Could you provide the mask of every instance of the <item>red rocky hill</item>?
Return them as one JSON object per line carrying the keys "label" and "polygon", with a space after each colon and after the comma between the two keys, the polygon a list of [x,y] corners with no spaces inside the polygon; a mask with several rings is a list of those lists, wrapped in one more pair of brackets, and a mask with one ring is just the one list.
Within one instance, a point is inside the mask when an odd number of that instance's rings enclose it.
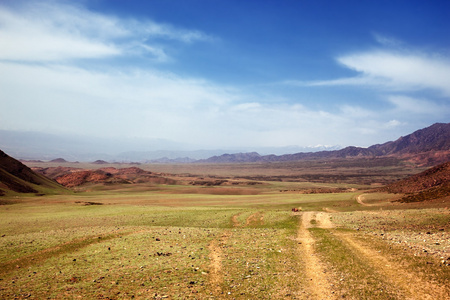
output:
{"label": "red rocky hill", "polygon": [[146,171],[136,167],[118,169],[113,167],[108,167],[95,170],[89,170],[67,167],[50,167],[48,168],[32,168],[37,172],[55,180],[62,185],[66,187],[75,187],[90,183],[99,184],[110,184],[115,183],[121,184],[144,183],[171,184],[175,184],[176,181],[151,172]]}
{"label": "red rocky hill", "polygon": [[413,202],[436,199],[450,196],[450,160],[449,162],[436,166],[423,172],[391,184],[381,190],[392,193],[400,193],[407,195],[399,201],[404,202]]}

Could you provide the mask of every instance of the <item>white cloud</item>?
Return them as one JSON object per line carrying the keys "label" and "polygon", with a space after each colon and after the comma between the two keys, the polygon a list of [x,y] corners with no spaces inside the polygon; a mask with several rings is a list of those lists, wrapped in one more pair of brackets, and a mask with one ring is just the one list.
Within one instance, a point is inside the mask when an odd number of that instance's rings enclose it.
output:
{"label": "white cloud", "polygon": [[[0,7],[0,59],[7,60],[36,61],[45,61],[60,60],[68,58],[77,58],[100,57],[120,54],[120,50],[116,46],[94,40],[88,37],[70,31],[69,26],[63,26],[58,22],[52,22],[51,18],[56,16],[50,12],[48,18],[39,18],[36,16],[9,11]],[[69,16],[68,20],[70,24]]]}
{"label": "white cloud", "polygon": [[385,123],[385,128],[394,128],[399,126],[402,125],[402,122],[399,121],[394,119],[395,120],[391,120]]}
{"label": "white cloud", "polygon": [[[345,120],[345,116],[353,118],[353,122],[349,120],[341,121],[340,125],[346,123],[346,127],[364,136],[375,136],[382,132],[386,134],[398,132],[402,128],[412,128],[417,130],[417,126],[427,126],[434,122],[448,121],[450,106],[444,103],[450,101],[450,58],[444,55],[434,54],[428,54],[412,49],[399,40],[374,33],[375,40],[382,45],[382,49],[362,51],[336,57],[336,61],[346,68],[356,72],[356,76],[338,78],[330,80],[305,81],[287,80],[283,84],[301,87],[355,87],[370,88],[369,92],[359,89],[361,99],[357,105],[341,104],[336,105],[341,111],[337,113]],[[338,97],[343,95],[337,93]]]}
{"label": "white cloud", "polygon": [[351,105],[342,105],[340,108],[341,112],[349,117],[354,118],[363,118],[372,117],[374,113],[374,112],[363,108],[359,106]]}
{"label": "white cloud", "polygon": [[440,115],[446,112],[448,108],[434,103],[430,101],[423,99],[419,99],[407,96],[399,95],[392,95],[387,97],[387,101],[394,105],[396,112],[407,113],[412,113],[416,115]]}
{"label": "white cloud", "polygon": [[433,90],[447,97],[450,96],[450,58],[440,55],[431,55],[403,50],[373,50],[364,52],[355,53],[338,57],[337,61],[346,68],[356,71],[358,75],[351,77],[339,78],[330,80],[304,81],[287,80],[283,82],[284,84],[300,86],[357,86],[374,87],[381,90],[398,91],[406,92],[426,90]]}
{"label": "white cloud", "polygon": [[82,7],[61,2],[29,2],[15,9],[0,6],[0,59],[22,61],[61,61],[69,59],[86,58],[97,58],[117,56],[139,52],[152,55],[159,61],[168,61],[168,57],[162,42],[154,43],[153,39],[160,39],[173,40],[185,43],[191,43],[197,41],[211,41],[213,38],[197,30],[180,29],[166,24],[159,24],[150,20],[128,20],[89,11]]}
{"label": "white cloud", "polygon": [[[367,134],[357,125],[361,119],[348,114],[348,110],[334,114],[323,110],[312,110],[297,104],[271,104],[265,99],[259,102],[249,101],[252,97],[241,91],[225,87],[203,80],[183,78],[171,73],[163,73],[153,70],[131,70],[127,72],[94,72],[79,68],[59,65],[21,65],[0,62],[0,73],[9,75],[0,77],[0,98],[2,102],[2,109],[0,113],[0,128],[15,128],[19,130],[31,130],[113,137],[141,137],[164,138],[205,147],[217,147],[274,146],[318,144],[326,142],[332,144],[345,144],[347,140],[354,139],[356,134],[361,141],[361,134]],[[357,109],[353,112],[359,113],[363,110]]]}
{"label": "white cloud", "polygon": [[361,75],[354,77],[346,78],[342,78],[330,80],[316,81],[294,81],[292,80],[283,82],[288,85],[307,86],[344,86],[349,85],[372,86],[384,86],[389,84],[389,80],[381,78],[377,78],[366,76]]}
{"label": "white cloud", "polygon": [[388,36],[377,33],[374,33],[373,35],[376,41],[381,44],[385,46],[394,47],[398,47],[402,45],[403,44],[402,41],[399,40],[393,37]]}
{"label": "white cloud", "polygon": [[246,112],[251,111],[259,111],[261,108],[261,104],[254,102],[250,102],[252,103],[244,103],[236,105],[232,107],[232,110],[238,111],[242,111]]}
{"label": "white cloud", "polygon": [[345,66],[362,74],[367,83],[373,82],[376,85],[383,81],[387,88],[399,90],[407,90],[434,89],[450,97],[450,60],[440,57],[434,57],[425,55],[398,53],[386,51],[375,51],[372,52],[349,55],[338,58],[338,61]]}

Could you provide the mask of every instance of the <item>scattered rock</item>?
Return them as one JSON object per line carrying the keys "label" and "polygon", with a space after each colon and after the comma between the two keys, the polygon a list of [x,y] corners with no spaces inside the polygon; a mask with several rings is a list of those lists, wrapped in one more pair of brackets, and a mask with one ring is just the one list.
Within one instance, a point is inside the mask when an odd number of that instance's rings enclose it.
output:
{"label": "scattered rock", "polygon": [[155,252],[157,253],[153,256],[171,256],[172,254],[173,253],[167,252],[168,253],[159,252]]}

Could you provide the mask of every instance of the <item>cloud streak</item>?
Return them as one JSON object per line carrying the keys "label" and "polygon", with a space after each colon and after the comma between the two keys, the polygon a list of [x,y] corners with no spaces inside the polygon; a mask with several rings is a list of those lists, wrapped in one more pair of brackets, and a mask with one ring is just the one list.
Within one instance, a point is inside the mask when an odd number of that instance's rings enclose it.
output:
{"label": "cloud streak", "polygon": [[354,77],[341,78],[330,80],[306,82],[286,81],[287,84],[293,84],[307,86],[341,86],[350,85],[372,87],[394,91],[415,91],[429,89],[433,90],[445,96],[450,96],[450,59],[443,56],[432,56],[424,54],[413,54],[406,52],[387,50],[376,50],[351,54],[338,57],[336,61],[346,68],[356,71],[358,75]]}
{"label": "cloud streak", "polygon": [[390,51],[376,51],[372,52],[343,56],[337,59],[341,64],[362,74],[362,77],[368,82],[377,85],[383,85],[391,89],[398,90],[406,90],[433,89],[442,93],[447,96],[450,96],[450,60],[442,57],[435,57],[427,55],[398,53]]}
{"label": "cloud streak", "polygon": [[212,41],[213,38],[197,30],[180,29],[166,24],[160,24],[150,20],[121,19],[114,17],[91,12],[80,6],[49,2],[28,2],[15,9],[0,6],[0,41],[4,41],[0,47],[0,59],[4,60],[25,61],[41,61],[54,62],[73,59],[115,57],[130,54],[149,54],[159,61],[168,61],[168,56],[161,41],[168,40],[184,43],[193,43],[199,41]]}

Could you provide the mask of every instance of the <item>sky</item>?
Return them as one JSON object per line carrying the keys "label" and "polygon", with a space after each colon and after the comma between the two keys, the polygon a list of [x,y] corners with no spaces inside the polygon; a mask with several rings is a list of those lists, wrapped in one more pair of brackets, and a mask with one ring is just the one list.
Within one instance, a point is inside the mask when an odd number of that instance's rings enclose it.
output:
{"label": "sky", "polygon": [[265,147],[332,145],[364,147],[393,140],[438,122],[449,123],[450,114],[450,1],[389,1],[341,0],[328,1],[148,0],[23,1],[19,0],[0,0],[0,130],[43,133],[92,138],[107,138],[118,142],[128,140],[164,140],[198,149],[234,148],[252,151]]}

